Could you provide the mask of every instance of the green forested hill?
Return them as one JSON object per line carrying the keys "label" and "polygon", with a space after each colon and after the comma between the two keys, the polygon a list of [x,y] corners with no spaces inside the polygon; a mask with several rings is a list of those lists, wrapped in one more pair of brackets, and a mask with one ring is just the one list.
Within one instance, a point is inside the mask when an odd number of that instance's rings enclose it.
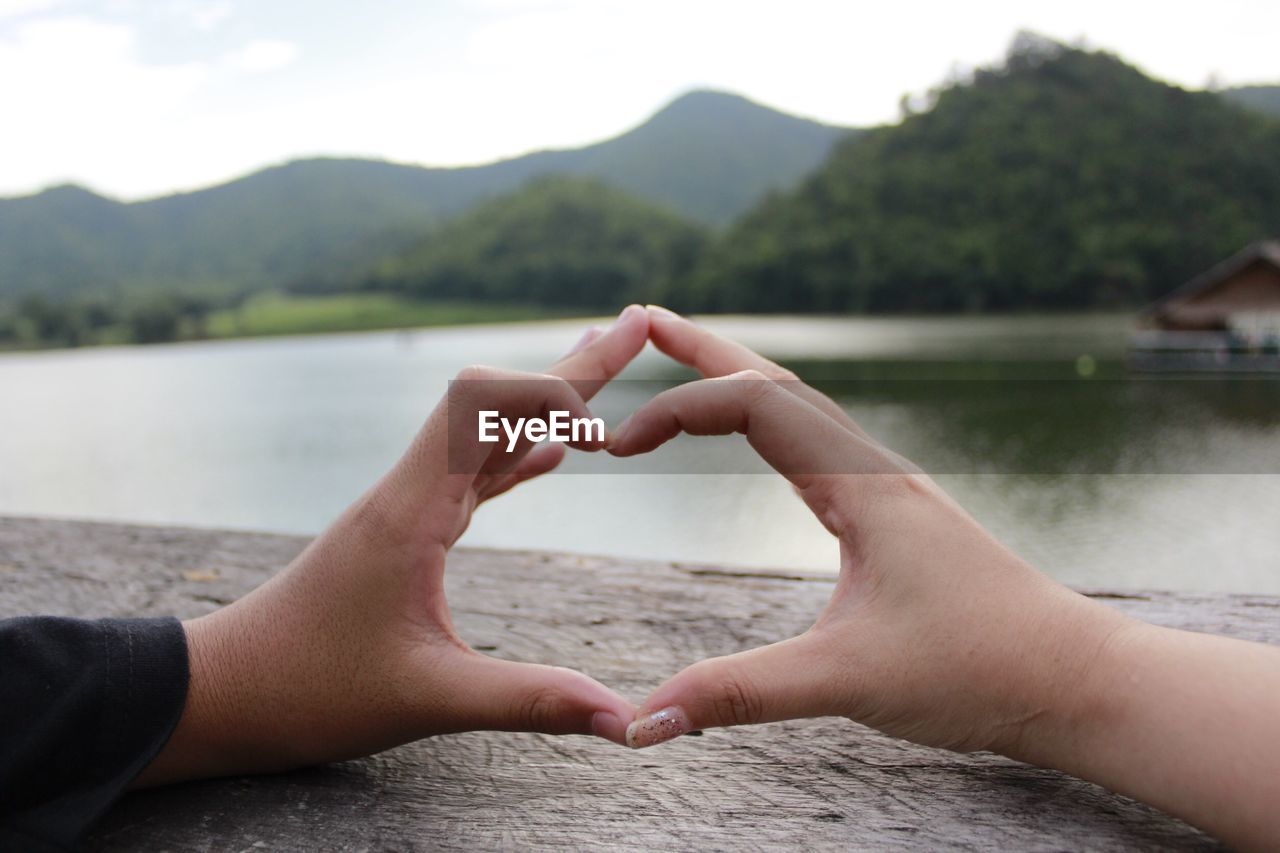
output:
{"label": "green forested hill", "polygon": [[367,288],[394,291],[429,300],[468,300],[609,309],[628,302],[662,300],[691,272],[705,246],[706,232],[686,220],[592,179],[553,177],[536,180],[515,193],[485,203],[434,233],[412,250],[383,262],[362,282]]}
{"label": "green forested hill", "polygon": [[1161,294],[1252,240],[1280,232],[1280,121],[1238,108],[1213,94],[1190,92],[1152,80],[1112,55],[1077,50],[1024,36],[1002,67],[978,72],[972,81],[942,90],[928,111],[841,144],[826,164],[796,191],[772,196],[720,240],[681,300],[684,307],[711,310],[778,311],[959,310],[1131,305]]}
{"label": "green forested hill", "polygon": [[845,131],[786,115],[730,94],[697,91],[676,100],[639,127],[616,138],[580,149],[541,152],[484,166],[435,170],[374,161],[314,159],[271,168],[215,188],[129,204],[115,202],[75,187],[60,187],[29,197],[0,200],[0,299],[34,292],[55,299],[79,293],[121,289],[214,293],[245,292],[322,278],[337,287],[394,250],[414,245],[430,227],[543,174],[589,175],[702,222],[722,224],[747,209],[769,189],[790,186],[819,165]]}
{"label": "green forested hill", "polygon": [[[272,168],[216,188],[125,205],[70,186],[0,203],[0,340],[42,341],[155,340],[237,326],[210,313],[241,296],[282,287],[310,293],[380,290],[381,324],[394,324],[399,299],[459,300],[469,304],[607,309],[637,298],[702,311],[921,311],[1128,306],[1153,298],[1255,239],[1280,233],[1280,124],[1261,108],[1268,86],[1214,93],[1188,91],[1155,81],[1110,54],[1077,50],[1024,34],[1003,64],[931,94],[927,107],[897,124],[855,134],[790,117],[730,95],[702,92],[680,98],[630,133],[589,148],[538,153],[478,168],[428,169],[372,161],[317,159]],[[32,293],[44,297],[5,313],[5,303]],[[724,233],[710,230],[743,211]]]}

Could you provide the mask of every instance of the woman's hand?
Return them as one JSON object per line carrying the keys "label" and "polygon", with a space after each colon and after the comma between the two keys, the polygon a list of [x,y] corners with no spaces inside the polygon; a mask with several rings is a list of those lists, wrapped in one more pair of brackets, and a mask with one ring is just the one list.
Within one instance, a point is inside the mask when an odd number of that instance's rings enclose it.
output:
{"label": "woman's hand", "polygon": [[793,483],[800,496],[841,544],[840,574],[831,601],[808,632],[766,647],[695,663],[664,683],[644,702],[627,734],[630,746],[647,746],[692,730],[813,716],[843,716],[911,741],[958,750],[990,750],[1086,778],[1176,814],[1238,846],[1273,849],[1280,840],[1280,733],[1274,712],[1280,707],[1280,648],[1148,625],[1071,591],[1028,566],[988,534],[926,475],[863,433],[835,403],[764,358],[666,311],[650,307],[650,336],[659,349],[710,377],[664,392],[638,410],[613,434],[609,450],[622,457],[651,450],[682,431],[698,435],[743,432],[754,449]]}
{"label": "woman's hand", "polygon": [[[662,393],[634,413],[613,435],[610,452],[621,457],[649,451],[681,432],[703,435],[742,432],[756,451],[787,479],[841,545],[841,572],[830,603],[807,633],[763,648],[696,663],[671,679],[646,700],[628,738],[633,746],[646,746],[690,730],[825,715],[844,716],[916,742],[959,750],[1014,749],[1029,722],[1058,709],[1088,675],[1087,662],[1127,625],[1126,618],[1051,581],[1001,546],[922,472],[866,435],[834,402],[767,359],[662,309],[650,308],[650,335],[658,348],[709,377]],[[1048,679],[1045,660],[1062,662]]]}
{"label": "woman's hand", "polygon": [[[559,444],[543,444],[531,452],[527,441],[508,454],[505,441],[481,445],[473,430],[450,430],[450,422],[475,424],[477,410],[498,410],[510,418],[542,416],[554,408],[584,417],[587,401],[646,345],[647,312],[633,305],[607,331],[591,330],[571,353],[539,376],[472,367],[461,374],[399,462],[280,574],[235,604],[185,624],[190,651],[191,679],[186,709],[173,738],[139,780],[144,785],[197,777],[271,771],[364,755],[434,734],[481,729],[591,734],[621,743],[634,706],[583,674],[561,668],[496,660],[470,649],[453,630],[443,584],[447,554],[479,504],[558,465],[565,451]],[[599,449],[601,442],[584,441],[581,449]]]}

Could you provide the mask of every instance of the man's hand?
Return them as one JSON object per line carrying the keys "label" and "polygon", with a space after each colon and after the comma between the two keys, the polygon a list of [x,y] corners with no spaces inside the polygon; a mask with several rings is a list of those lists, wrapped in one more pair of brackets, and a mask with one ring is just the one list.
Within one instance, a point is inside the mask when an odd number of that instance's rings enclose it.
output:
{"label": "man's hand", "polygon": [[[495,408],[512,417],[542,416],[551,409],[586,415],[586,402],[646,345],[649,318],[643,308],[632,306],[607,330],[593,330],[543,376],[469,367],[430,417],[401,460],[283,572],[235,604],[185,624],[190,651],[191,679],[186,709],[173,738],[139,780],[144,785],[198,777],[272,771],[364,755],[435,734],[480,729],[592,734],[621,743],[634,706],[585,675],[561,668],[496,660],[470,649],[454,632],[443,584],[447,554],[479,504],[555,467],[565,454],[562,445],[520,446],[510,454],[504,444],[483,444],[449,428],[450,415]],[[598,450],[601,443],[587,441],[581,449]]]}

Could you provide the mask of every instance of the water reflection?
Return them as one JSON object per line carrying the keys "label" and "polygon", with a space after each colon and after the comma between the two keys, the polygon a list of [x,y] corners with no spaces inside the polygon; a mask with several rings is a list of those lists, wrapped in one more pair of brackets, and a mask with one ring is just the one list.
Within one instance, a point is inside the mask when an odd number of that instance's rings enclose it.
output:
{"label": "water reflection", "polygon": [[[1035,564],[1076,585],[1280,592],[1280,466],[1275,457],[1280,391],[1276,382],[1147,384],[1116,381],[1122,320],[1093,318],[984,320],[857,320],[725,319],[713,325],[787,362],[838,398],[869,432],[927,465],[968,509]],[[0,432],[0,513],[57,515],[304,532],[316,532],[396,458],[458,368],[476,361],[539,370],[578,336],[580,321],[515,326],[1,356],[0,389],[5,401]],[[681,440],[654,459],[597,460],[575,455],[563,473],[522,488],[479,513],[466,539],[472,545],[545,548],[701,562],[828,569],[836,564],[836,547],[779,478],[766,473],[737,438]],[[660,386],[688,373],[649,353],[625,374],[635,382],[612,389],[596,409],[613,424]],[[1093,381],[1070,380],[1077,359],[1086,352],[1097,362]],[[756,474],[661,474],[699,466],[702,471],[760,471]]]}

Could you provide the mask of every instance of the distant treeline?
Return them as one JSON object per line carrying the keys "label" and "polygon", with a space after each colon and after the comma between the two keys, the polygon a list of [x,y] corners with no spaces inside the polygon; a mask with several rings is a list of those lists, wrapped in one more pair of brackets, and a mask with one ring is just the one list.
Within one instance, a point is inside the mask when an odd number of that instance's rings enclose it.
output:
{"label": "distant treeline", "polygon": [[[657,301],[688,312],[934,312],[1131,307],[1155,298],[1248,243],[1280,232],[1280,118],[1235,102],[1258,100],[1267,90],[1229,98],[1156,82],[1110,54],[1071,48],[1035,36],[1020,35],[1004,62],[932,92],[897,124],[847,136],[799,187],[775,192],[722,230],[584,175],[540,177],[442,223],[412,220],[358,242],[347,223],[365,208],[341,206],[341,194],[318,199],[313,216],[333,226],[305,238],[302,218],[260,222],[229,249],[253,258],[253,276],[229,279],[204,255],[184,259],[184,270],[209,285],[178,297],[153,282],[130,289],[128,298],[78,297],[64,303],[34,299],[0,308],[0,345],[166,340],[201,336],[207,316],[273,284],[301,295],[376,294],[394,300],[607,311],[631,301]],[[175,239],[212,215],[177,197],[164,214]],[[41,201],[71,208],[90,225],[109,212],[87,207],[69,190]],[[305,189],[300,171],[270,175],[275,199]],[[351,185],[399,187],[400,173],[371,168]],[[231,211],[256,211],[241,187],[222,191],[219,203]],[[819,127],[790,125],[774,116],[769,124],[776,139]],[[734,102],[735,122],[764,108]],[[745,168],[722,133],[719,143],[740,173]],[[392,211],[417,209],[403,191]],[[277,247],[278,232],[299,235]],[[110,245],[112,232],[89,229]],[[679,114],[688,120],[692,101]]]}
{"label": "distant treeline", "polygon": [[147,294],[134,297],[109,300],[93,297],[83,297],[61,301],[51,301],[39,296],[29,296],[8,305],[0,305],[0,348],[71,347],[90,345],[131,343],[144,344],[206,337],[205,324],[215,304],[206,298],[169,294]]}

